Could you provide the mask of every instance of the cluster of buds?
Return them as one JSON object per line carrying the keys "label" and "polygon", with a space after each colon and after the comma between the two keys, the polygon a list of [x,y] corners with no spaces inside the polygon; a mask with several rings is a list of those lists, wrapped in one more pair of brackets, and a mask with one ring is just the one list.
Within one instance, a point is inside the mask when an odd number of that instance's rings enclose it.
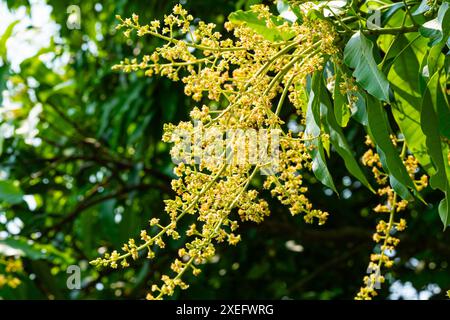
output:
{"label": "cluster of buds", "polygon": [[[404,211],[407,207],[408,201],[404,199],[399,199],[392,187],[387,184],[389,176],[383,172],[382,166],[379,155],[373,151],[374,145],[370,138],[366,136],[366,144],[371,148],[362,156],[362,161],[365,166],[371,167],[376,181],[380,185],[376,193],[385,200],[374,208],[374,212],[388,214],[389,218],[386,220],[383,219],[379,220],[372,238],[376,245],[377,253],[371,254],[368,270],[370,274],[364,277],[364,285],[357,294],[356,299],[369,300],[376,296],[381,284],[385,281],[385,277],[381,274],[382,268],[389,269],[395,264],[392,258],[395,249],[401,241],[395,234],[406,229],[406,220],[402,218],[396,221],[395,214]],[[413,155],[406,155],[406,145],[404,141],[401,155],[407,171],[414,182],[418,190],[421,190],[427,186],[428,182],[427,175],[422,175],[418,180],[415,175],[419,172],[418,162]],[[399,140],[394,136],[390,136],[394,146],[398,146]]]}

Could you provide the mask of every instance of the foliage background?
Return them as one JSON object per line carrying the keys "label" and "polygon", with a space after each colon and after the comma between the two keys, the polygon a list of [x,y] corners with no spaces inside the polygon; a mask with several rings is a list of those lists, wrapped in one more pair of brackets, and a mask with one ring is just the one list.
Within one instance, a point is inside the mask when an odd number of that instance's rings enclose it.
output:
{"label": "foliage background", "polygon": [[[139,11],[142,20],[161,18],[177,1],[144,1],[132,0],[104,1],[48,0],[53,21],[60,26],[57,36],[36,55],[23,61],[18,69],[11,66],[9,57],[19,53],[8,51],[8,30],[0,38],[0,90],[10,91],[0,99],[0,113],[10,105],[19,104],[12,117],[0,119],[0,254],[7,255],[13,248],[22,250],[24,271],[18,275],[23,283],[17,289],[0,288],[0,298],[63,299],[136,299],[144,297],[149,283],[160,278],[175,254],[177,243],[163,253],[156,264],[141,259],[125,270],[97,271],[87,264],[99,255],[99,248],[118,248],[131,237],[135,237],[151,217],[164,215],[162,199],[171,197],[172,165],[167,146],[160,142],[163,123],[185,120],[194,103],[184,96],[182,86],[164,79],[149,79],[140,74],[127,75],[111,71],[111,67],[125,57],[137,55],[156,46],[155,40],[128,41],[114,31],[116,13],[124,17]],[[368,254],[373,248],[371,237],[377,218],[371,211],[378,198],[349,177],[340,157],[332,156],[329,162],[340,195],[335,195],[309,175],[311,200],[320,208],[332,213],[326,225],[321,227],[305,225],[302,219],[293,217],[275,201],[271,203],[272,216],[260,226],[243,225],[243,241],[235,248],[220,248],[217,260],[205,266],[201,276],[192,281],[189,291],[177,292],[173,298],[199,299],[236,298],[350,299],[355,295],[366,272]],[[436,206],[417,203],[407,214],[408,230],[402,235],[396,258],[397,263],[381,293],[382,297],[424,297],[442,298],[450,285],[448,258],[450,254],[450,232],[443,232]],[[194,16],[222,25],[229,13],[261,1],[194,0],[184,4]],[[67,290],[67,266],[76,263],[82,267],[82,290]],[[345,133],[360,157],[364,151],[364,133],[359,126],[349,126]],[[80,31],[66,28],[67,6],[80,5],[82,18]],[[38,135],[25,138],[23,134],[7,135],[10,126],[16,128],[37,122]],[[26,0],[7,0],[7,6],[12,12],[24,5],[31,15],[33,6]],[[427,189],[424,196],[430,204],[438,203],[439,195]],[[42,106],[42,111],[34,120],[30,115],[36,106]],[[33,205],[23,199],[23,195],[31,196]],[[22,37],[13,31],[11,37]]]}

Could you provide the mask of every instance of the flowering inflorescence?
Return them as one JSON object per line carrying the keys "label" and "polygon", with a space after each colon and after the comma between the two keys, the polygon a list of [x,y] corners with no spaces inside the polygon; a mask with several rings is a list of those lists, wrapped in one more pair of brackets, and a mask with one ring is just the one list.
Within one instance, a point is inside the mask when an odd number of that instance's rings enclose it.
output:
{"label": "flowering inflorescence", "polygon": [[[386,201],[377,205],[373,210],[377,213],[388,214],[388,219],[380,219],[377,224],[375,233],[373,235],[373,241],[377,244],[375,253],[371,254],[370,261],[367,271],[368,275],[364,277],[364,287],[361,287],[355,299],[365,300],[369,300],[376,296],[381,284],[385,281],[385,277],[382,273],[382,268],[390,269],[394,264],[392,258],[394,250],[401,240],[395,236],[397,232],[400,232],[406,229],[406,220],[403,218],[396,220],[395,215],[400,212],[404,211],[408,205],[408,201],[404,199],[399,199],[398,195],[389,184],[389,175],[383,172],[383,167],[379,155],[373,149],[375,146],[368,135],[366,139],[366,144],[370,147],[362,157],[362,161],[365,166],[372,168],[372,172],[379,187],[376,193]],[[418,161],[411,155],[406,155],[406,143],[403,142],[401,157],[409,175],[414,182],[417,190],[420,191],[428,185],[428,177],[424,174],[418,179],[415,178],[419,170]],[[400,142],[395,136],[390,136],[393,143],[396,147]]]}
{"label": "flowering inflorescence", "polygon": [[0,257],[0,267],[4,270],[4,274],[0,274],[0,288],[5,287],[3,286],[8,286],[14,289],[18,287],[22,283],[18,276],[23,270],[22,259],[13,257],[7,258]]}
{"label": "flowering inflorescence", "polygon": [[[197,157],[217,136],[202,136],[200,143],[194,143],[194,147],[186,152],[173,171],[179,178],[172,181],[172,187],[176,194],[175,199],[165,200],[165,210],[170,221],[164,225],[154,217],[150,222],[150,228],[158,230],[151,235],[144,229],[141,233],[141,240],[138,244],[132,239],[122,247],[122,253],[115,251],[93,261],[94,266],[128,267],[130,259],[137,260],[143,251],[151,260],[155,255],[155,248],[164,249],[167,238],[178,239],[183,231],[189,240],[178,252],[178,258],[170,265],[175,276],[162,275],[162,285],[153,285],[147,299],[159,299],[167,295],[172,295],[176,286],[184,290],[189,286],[181,279],[188,271],[195,275],[200,273],[198,265],[207,262],[215,255],[215,244],[226,242],[235,246],[242,238],[237,232],[239,221],[261,222],[270,214],[268,203],[259,197],[258,192],[249,188],[254,177],[261,169],[267,177],[264,186],[284,204],[288,206],[293,215],[302,213],[306,222],[311,223],[316,218],[319,224],[325,223],[328,213],[313,209],[305,194],[308,190],[303,184],[302,172],[311,169],[310,147],[306,147],[304,141],[321,137],[308,137],[301,133],[294,135],[290,132],[285,133],[282,129],[283,122],[278,115],[287,97],[302,117],[305,96],[297,94],[297,88],[306,86],[306,76],[323,69],[326,57],[338,52],[334,45],[335,33],[330,24],[320,20],[310,21],[306,17],[302,24],[294,23],[274,25],[271,14],[267,7],[259,5],[252,7],[252,11],[269,27],[295,35],[290,41],[269,41],[245,24],[224,23],[226,30],[233,34],[233,38],[225,38],[215,30],[215,25],[202,22],[194,23],[193,17],[179,5],[175,5],[172,14],[165,16],[163,21],[153,21],[148,25],[141,25],[137,15],[127,19],[117,18],[121,21],[117,29],[123,29],[126,37],[130,37],[133,31],[140,37],[148,35],[164,40],[165,44],[142,58],[122,61],[115,69],[130,72],[141,70],[148,76],[160,75],[176,81],[181,80],[184,84],[185,94],[199,102],[209,100],[191,111],[191,121],[165,125],[163,141],[174,144],[172,154],[180,154],[182,140],[176,132],[181,131],[196,139],[199,128],[213,128],[220,134],[232,130],[264,130],[267,134],[281,132],[279,139],[280,150],[275,167],[272,158],[268,158],[268,163],[251,163],[247,161],[215,161],[215,157]],[[224,156],[228,159],[236,155],[236,147],[250,152],[253,147],[246,138],[227,140],[217,157]],[[181,231],[178,225],[181,219],[190,216],[193,221],[188,229]]]}

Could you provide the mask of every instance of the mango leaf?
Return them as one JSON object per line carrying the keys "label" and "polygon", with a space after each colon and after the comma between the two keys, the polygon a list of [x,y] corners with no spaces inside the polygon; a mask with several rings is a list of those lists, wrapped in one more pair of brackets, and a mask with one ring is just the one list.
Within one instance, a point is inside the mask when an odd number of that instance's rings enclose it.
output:
{"label": "mango leaf", "polygon": [[442,54],[442,50],[445,45],[445,43],[441,43],[436,45],[431,48],[430,49],[427,56],[427,69],[428,75],[433,75],[436,71],[442,67],[443,67],[445,58],[444,54]]}
{"label": "mango leaf", "polygon": [[440,88],[439,83],[439,73],[435,73],[429,82],[423,98],[421,116],[421,126],[426,138],[426,146],[436,170],[436,173],[430,177],[430,185],[434,188],[439,188],[445,192],[447,188],[447,180],[445,166],[445,161],[444,161],[441,138],[438,125],[439,121],[437,111],[437,107]]}
{"label": "mango leaf", "polygon": [[[445,165],[445,166],[447,177],[447,190],[445,191],[445,195],[444,199],[442,199],[439,205],[438,210],[440,217],[444,225],[444,229],[445,231],[446,227],[450,225],[450,162],[446,160]],[[447,158],[450,153],[450,145],[448,144],[443,144],[443,150],[444,160]]]}
{"label": "mango leaf", "polygon": [[422,104],[421,121],[422,130],[426,136],[426,144],[428,152],[430,155],[436,171],[434,175],[430,177],[430,184],[432,188],[439,189],[445,193],[445,198],[439,207],[439,213],[445,229],[448,224],[450,213],[450,208],[448,205],[448,192],[450,189],[450,165],[448,162],[448,146],[442,142],[439,126],[435,124],[439,123],[438,116],[438,106],[441,102],[440,97],[442,94],[439,80],[440,76],[440,72],[436,72],[431,78],[425,91]]}
{"label": "mango leaf", "polygon": [[416,48],[416,46],[426,45],[426,40],[421,38],[411,45],[408,39],[403,36],[398,36],[392,47],[398,47],[398,53],[395,57],[393,67],[389,69],[388,77],[394,93],[395,101],[392,105],[392,113],[406,141],[408,148],[418,160],[422,167],[426,170],[429,175],[433,175],[435,171],[432,165],[430,156],[426,148],[425,137],[420,124],[420,116],[422,104],[422,96],[416,71],[420,69],[419,58],[423,55]]}
{"label": "mango leaf", "polygon": [[447,139],[450,139],[450,105],[448,100],[448,96],[443,92],[445,91],[444,86],[445,84],[443,83],[442,87],[438,84],[436,91],[436,112],[438,116],[438,120],[439,130],[440,134]]}
{"label": "mango leaf", "polygon": [[444,45],[448,40],[450,33],[450,9],[449,11],[450,4],[447,2],[443,2],[438,11],[438,16],[434,19],[427,22],[422,25],[419,30],[421,34],[425,37],[430,38],[429,47],[434,46],[439,44]]}
{"label": "mango leaf", "polygon": [[444,199],[442,199],[439,205],[438,210],[441,220],[444,225],[444,229],[445,231],[446,227],[450,225],[450,189],[448,189],[445,194],[445,195]]}
{"label": "mango leaf", "polygon": [[[7,81],[10,75],[10,69],[8,64],[6,62],[4,65],[0,67],[0,93],[7,89]],[[3,100],[3,94],[0,94],[0,107],[2,106]]]}
{"label": "mango leaf", "polygon": [[379,70],[373,55],[373,43],[368,39],[358,30],[351,38],[347,44],[344,51],[344,61],[347,66],[354,69],[353,75],[357,81],[368,93],[382,101],[389,101],[389,83],[385,75]]}
{"label": "mango leaf", "polygon": [[393,3],[393,4],[389,6],[388,10],[384,11],[381,16],[381,26],[385,26],[387,24],[391,17],[393,17],[395,13],[399,10],[404,7],[405,4],[402,2],[398,2],[400,3]]}
{"label": "mango leaf", "polygon": [[7,52],[6,43],[7,41],[11,36],[13,32],[14,27],[21,21],[17,20],[13,22],[8,26],[3,34],[0,38],[0,56],[5,62],[7,59]]}
{"label": "mango leaf", "polygon": [[21,189],[12,182],[3,180],[4,181],[0,181],[0,201],[3,201],[9,204],[17,204],[21,202],[22,202],[23,196]]}
{"label": "mango leaf", "polygon": [[[394,190],[401,198],[410,201],[414,200],[412,195],[409,191],[407,187],[406,187],[402,184],[391,174],[389,174],[389,182],[391,186]],[[388,173],[389,171],[386,160],[386,156],[384,152],[378,147],[377,148],[377,153],[378,153],[380,157],[380,161],[384,170]]]}
{"label": "mango leaf", "polygon": [[[337,152],[343,159],[346,167],[352,175],[356,178],[371,191],[375,192],[374,190],[368,181],[363,171],[356,160],[344,134],[341,127],[337,123],[331,101],[322,78],[323,77],[315,77],[318,79],[313,79],[313,87],[316,90],[315,95],[320,97],[320,106],[321,114],[323,114],[323,122],[326,132],[329,134],[331,143]],[[314,84],[314,81],[318,81],[318,84]]]}
{"label": "mango leaf", "polygon": [[282,31],[276,27],[281,25],[286,22],[283,18],[272,16],[271,21],[275,27],[267,27],[266,20],[258,18],[258,14],[252,11],[245,11],[239,10],[234,12],[229,15],[229,21],[237,25],[245,24],[254,31],[262,36],[267,40],[272,41],[286,41],[292,39],[295,35],[295,33]]}
{"label": "mango leaf", "polygon": [[313,76],[306,116],[306,121],[305,136],[310,138],[310,140],[306,141],[306,146],[311,147],[312,167],[313,173],[320,182],[337,193],[332,177],[327,167],[325,157],[323,144],[320,138],[321,132],[320,105],[320,81],[321,75],[317,74]]}
{"label": "mango leaf", "polygon": [[339,85],[341,81],[342,77],[342,70],[338,67],[336,67],[335,74],[336,78],[335,79],[335,85],[333,94],[334,108],[334,113],[337,123],[342,127],[346,127],[350,118],[351,114],[350,108],[347,104],[347,100],[345,96],[341,92]]}
{"label": "mango leaf", "polygon": [[430,6],[428,4],[429,1],[427,0],[422,0],[418,8],[414,11],[413,15],[419,15],[424,13],[430,10]]}
{"label": "mango leaf", "polygon": [[356,110],[354,114],[353,115],[353,119],[357,120],[356,121],[364,126],[368,126],[367,111],[366,98],[366,94],[358,90],[355,95],[357,99],[356,98],[355,106]]}
{"label": "mango leaf", "polygon": [[[403,199],[410,201],[413,201],[414,199],[410,191],[393,176],[389,174],[389,180],[390,184],[395,192]],[[423,200],[420,196],[420,194],[416,193],[416,197],[417,195],[423,202]]]}
{"label": "mango leaf", "polygon": [[408,173],[399,155],[398,151],[394,146],[390,138],[391,131],[387,115],[380,102],[371,96],[367,95],[367,107],[368,129],[369,133],[377,146],[382,150],[386,158],[386,165],[389,174],[393,176],[398,182],[415,191],[415,186]]}

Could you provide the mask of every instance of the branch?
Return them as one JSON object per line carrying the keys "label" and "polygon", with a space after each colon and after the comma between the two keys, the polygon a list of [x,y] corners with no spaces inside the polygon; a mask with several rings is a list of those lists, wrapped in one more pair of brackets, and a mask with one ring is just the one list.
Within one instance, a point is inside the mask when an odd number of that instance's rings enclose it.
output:
{"label": "branch", "polygon": [[367,35],[372,35],[393,34],[400,34],[416,32],[419,30],[419,26],[406,26],[404,27],[383,28],[381,29],[365,29],[364,28],[363,33]]}

